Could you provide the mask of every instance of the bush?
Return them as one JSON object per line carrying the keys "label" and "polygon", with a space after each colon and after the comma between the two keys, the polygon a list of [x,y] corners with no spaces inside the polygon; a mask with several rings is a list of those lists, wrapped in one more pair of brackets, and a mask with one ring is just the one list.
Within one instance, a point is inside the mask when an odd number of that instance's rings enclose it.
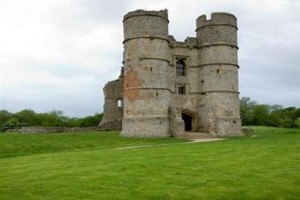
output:
{"label": "bush", "polygon": [[299,128],[300,128],[300,117],[298,117],[298,118],[295,122],[296,127]]}
{"label": "bush", "polygon": [[0,132],[5,132],[7,130],[12,129],[19,128],[21,127],[21,123],[19,122],[17,118],[13,117],[14,118],[11,118],[1,125],[0,130]]}
{"label": "bush", "polygon": [[4,132],[9,129],[19,128],[23,126],[32,126],[55,127],[92,127],[97,126],[103,117],[103,113],[97,113],[94,115],[81,118],[71,118],[63,115],[63,111],[55,110],[45,113],[37,113],[30,109],[26,109],[16,113],[11,113],[5,110],[0,110],[0,132]]}

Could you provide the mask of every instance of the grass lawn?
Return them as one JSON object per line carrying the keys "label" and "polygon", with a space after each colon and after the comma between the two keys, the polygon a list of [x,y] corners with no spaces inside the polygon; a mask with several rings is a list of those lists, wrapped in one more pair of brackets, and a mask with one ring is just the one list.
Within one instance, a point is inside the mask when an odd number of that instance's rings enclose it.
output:
{"label": "grass lawn", "polygon": [[[150,199],[261,199],[299,199],[300,195],[300,129],[287,129],[256,127],[256,137],[233,138],[209,143],[185,143],[185,141],[171,138],[165,139],[145,139],[123,138],[119,136],[117,132],[61,134],[0,134],[0,200],[23,199],[52,200],[101,199]],[[121,147],[138,146],[149,145],[148,147],[131,149],[117,149]]]}

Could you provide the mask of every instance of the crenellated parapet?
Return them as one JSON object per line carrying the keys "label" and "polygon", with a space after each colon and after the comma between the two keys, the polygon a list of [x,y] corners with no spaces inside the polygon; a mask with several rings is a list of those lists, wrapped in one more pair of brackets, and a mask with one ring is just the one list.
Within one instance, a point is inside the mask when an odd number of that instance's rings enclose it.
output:
{"label": "crenellated parapet", "polygon": [[210,21],[209,19],[208,21],[206,15],[203,15],[199,17],[196,21],[197,27],[196,25],[196,29],[198,40],[198,44],[200,48],[208,46],[227,45],[232,47],[237,48],[237,29],[238,31],[237,24],[237,20],[235,16],[231,14],[227,13],[224,13],[219,12],[215,13],[212,13]]}
{"label": "crenellated parapet", "polygon": [[201,15],[201,16],[197,18],[197,29],[202,28],[208,26],[224,25],[231,26],[237,29],[238,29],[237,24],[237,19],[233,14],[224,12],[215,12],[211,14],[211,19],[207,19],[206,15]]}
{"label": "crenellated parapet", "polygon": [[124,28],[124,43],[129,40],[134,39],[142,38],[167,40],[168,38],[168,22],[169,24],[168,16],[168,12],[167,10],[155,11],[135,10],[137,11],[130,12],[126,15],[125,15],[123,20]]}
{"label": "crenellated parapet", "polygon": [[169,46],[172,48],[186,48],[188,49],[197,48],[197,38],[193,37],[187,37],[183,42],[179,41],[176,41],[174,37],[171,35],[170,34],[168,38],[169,42]]}
{"label": "crenellated parapet", "polygon": [[160,17],[164,19],[168,22],[169,22],[168,17],[168,10],[164,9],[166,10],[154,11],[138,10],[130,12],[125,15],[123,19],[124,19],[123,22],[127,19],[132,17],[143,16],[141,17],[147,16],[151,16]]}

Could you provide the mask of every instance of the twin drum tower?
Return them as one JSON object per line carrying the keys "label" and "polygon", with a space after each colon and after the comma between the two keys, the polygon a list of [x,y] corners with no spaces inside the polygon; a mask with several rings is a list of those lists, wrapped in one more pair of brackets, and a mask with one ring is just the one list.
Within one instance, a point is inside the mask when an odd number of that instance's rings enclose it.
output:
{"label": "twin drum tower", "polygon": [[237,44],[237,20],[234,15],[227,13],[213,13],[209,21],[204,14],[197,19],[196,37],[189,37],[183,42],[178,42],[168,32],[168,10],[156,11],[137,10],[124,15],[124,52],[123,69],[119,79],[107,83],[104,89],[105,96],[104,117],[100,124],[105,129],[122,129],[121,135],[131,137],[166,137],[171,135],[179,137],[184,136],[186,131],[201,132],[209,133],[214,136],[223,137],[237,136],[241,135],[241,123],[239,111],[238,75]]}

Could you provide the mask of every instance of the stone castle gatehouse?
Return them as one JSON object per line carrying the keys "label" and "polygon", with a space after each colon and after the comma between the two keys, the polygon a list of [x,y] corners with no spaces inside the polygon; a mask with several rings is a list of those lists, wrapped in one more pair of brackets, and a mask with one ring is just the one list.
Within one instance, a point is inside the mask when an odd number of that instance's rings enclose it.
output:
{"label": "stone castle gatehouse", "polygon": [[213,13],[209,21],[204,14],[196,20],[196,37],[187,37],[184,42],[177,41],[168,33],[168,10],[152,11],[137,10],[124,15],[124,46],[123,65],[120,77],[116,80],[108,82],[104,88],[105,101],[104,110],[104,117],[100,124],[102,129],[122,130],[122,135],[132,137],[151,137],[184,136],[186,131],[209,133],[214,136],[223,137],[237,136],[241,135],[241,123],[239,111],[238,75],[237,42],[237,20],[234,15],[227,13]]}

